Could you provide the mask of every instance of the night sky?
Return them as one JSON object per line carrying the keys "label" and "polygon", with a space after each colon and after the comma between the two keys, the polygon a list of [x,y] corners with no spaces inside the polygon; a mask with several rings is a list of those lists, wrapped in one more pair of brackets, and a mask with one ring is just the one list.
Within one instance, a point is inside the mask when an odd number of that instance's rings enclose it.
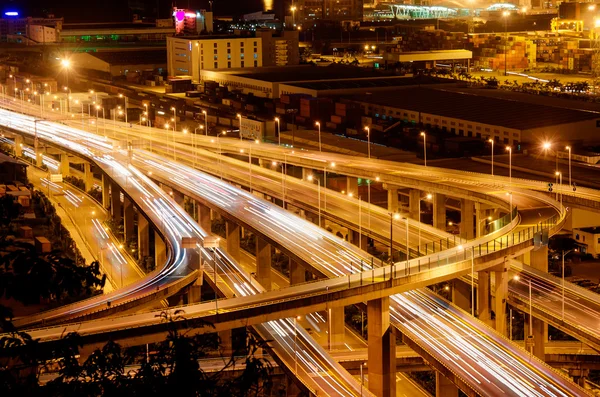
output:
{"label": "night sky", "polygon": [[[15,10],[20,12],[21,16],[44,16],[52,12],[58,17],[65,17],[65,22],[118,21],[129,21],[135,13],[151,17],[156,17],[157,4],[160,11],[160,17],[164,18],[168,16],[170,8],[173,5],[184,8],[201,9],[209,9],[209,0],[87,0],[0,0],[0,8],[3,13],[9,10]],[[263,0],[214,0],[213,8],[216,15],[240,15],[244,13],[259,11],[263,10]],[[275,0],[275,8],[281,8],[282,0]]]}

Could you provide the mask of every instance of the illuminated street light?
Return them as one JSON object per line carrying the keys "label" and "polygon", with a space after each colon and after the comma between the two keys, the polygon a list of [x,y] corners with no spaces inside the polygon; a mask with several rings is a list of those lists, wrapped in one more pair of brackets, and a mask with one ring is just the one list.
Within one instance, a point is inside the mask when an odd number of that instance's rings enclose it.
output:
{"label": "illuminated street light", "polygon": [[321,137],[321,126],[320,122],[316,121],[315,124],[318,128],[318,132],[319,146],[319,151],[322,152]]}

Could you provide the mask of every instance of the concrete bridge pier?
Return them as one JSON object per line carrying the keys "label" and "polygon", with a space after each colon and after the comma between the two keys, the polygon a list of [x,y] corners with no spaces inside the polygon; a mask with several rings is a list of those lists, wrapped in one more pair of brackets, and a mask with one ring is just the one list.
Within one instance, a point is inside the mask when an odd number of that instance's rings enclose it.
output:
{"label": "concrete bridge pier", "polygon": [[138,213],[138,231],[137,229],[138,235],[138,253],[140,258],[148,257],[150,253],[149,234],[150,229],[148,219],[140,213]]}
{"label": "concrete bridge pier", "polygon": [[421,191],[417,189],[409,189],[409,207],[410,217],[415,220],[419,221],[421,209],[420,207],[421,197]]}
{"label": "concrete bridge pier", "polygon": [[67,153],[63,151],[60,155],[60,165],[59,172],[62,174],[63,178],[70,175],[70,166],[69,157]]}
{"label": "concrete bridge pier", "polygon": [[[545,346],[548,341],[548,324],[534,317],[532,318],[532,332],[534,345],[532,354],[544,361],[545,358]],[[534,268],[546,272],[548,271],[548,246],[545,245],[524,255],[524,262]],[[530,335],[529,328],[529,321],[525,323],[526,337]]]}
{"label": "concrete bridge pier", "polygon": [[84,177],[85,191],[88,192],[94,188],[94,175],[92,169],[92,164],[85,161],[84,166]]}
{"label": "concrete bridge pier", "polygon": [[121,190],[119,186],[116,182],[111,181],[111,216],[116,222],[118,224],[122,223],[122,205],[120,196],[121,194]]}
{"label": "concrete bridge pier", "polygon": [[387,191],[387,202],[388,212],[395,213],[399,212],[398,187],[385,184],[383,186]]}
{"label": "concrete bridge pier", "polygon": [[206,233],[211,234],[212,230],[211,211],[209,207],[202,203],[197,202],[198,220],[200,226]]}
{"label": "concrete bridge pier", "polygon": [[172,196],[174,200],[178,205],[183,206],[184,201],[185,197],[184,194],[174,189],[172,191]]}
{"label": "concrete bridge pier", "polygon": [[585,382],[587,378],[589,375],[589,369],[570,369],[569,372],[569,376],[573,378],[573,381],[582,387],[585,387]]}
{"label": "concrete bridge pier", "polygon": [[507,337],[507,317],[506,310],[508,294],[509,266],[509,262],[504,262],[503,264],[499,265],[494,268],[495,290],[494,306],[495,320],[495,327],[496,331]]}
{"label": "concrete bridge pier", "polygon": [[359,194],[358,189],[358,178],[350,176],[346,176],[346,190],[347,194],[353,193],[354,197],[358,198]]}
{"label": "concrete bridge pier", "polygon": [[477,306],[478,310],[478,315],[479,319],[491,327],[495,326],[494,325],[491,320],[490,303],[490,271],[478,271],[478,279],[477,298],[478,302]]}
{"label": "concrete bridge pier", "polygon": [[458,397],[459,393],[458,387],[452,383],[449,379],[442,374],[436,371],[436,397]]}
{"label": "concrete bridge pier", "polygon": [[232,258],[239,262],[241,258],[240,253],[240,229],[239,225],[234,222],[230,220],[226,220],[226,247],[227,251]]}
{"label": "concrete bridge pier", "polygon": [[17,157],[21,157],[22,156],[22,152],[23,138],[21,135],[16,135],[14,139],[15,147],[15,154]]}
{"label": "concrete bridge pier", "polygon": [[110,207],[110,179],[106,174],[102,174],[102,204],[105,209],[109,209]]}
{"label": "concrete bridge pier", "polygon": [[461,235],[464,239],[468,240],[472,240],[474,237],[474,229],[475,231],[474,222],[474,204],[472,200],[460,199],[461,209],[461,222],[460,229]]}
{"label": "concrete bridge pier", "polygon": [[193,270],[198,270],[198,276],[192,285],[187,288],[187,303],[199,303],[201,300],[201,288],[203,280],[203,275],[202,270],[200,253],[196,247],[192,248],[186,248],[186,254],[188,262],[188,266]]}
{"label": "concrete bridge pier", "polygon": [[344,306],[341,307],[331,308],[327,310],[328,316],[328,344],[329,350],[338,350],[344,348],[345,338],[345,321]]}
{"label": "concrete bridge pier", "polygon": [[454,279],[452,287],[452,302],[457,306],[463,310],[467,312],[471,313],[471,286],[465,282],[458,279]]}
{"label": "concrete bridge pier", "polygon": [[396,339],[394,328],[390,326],[389,305],[389,297],[382,298],[371,300],[367,302],[368,329],[368,377],[369,381],[368,386],[370,391],[375,395],[379,397],[396,397]]}
{"label": "concrete bridge pier", "polygon": [[361,234],[357,231],[351,230],[349,228],[348,233],[349,231],[348,236],[351,243],[355,245],[361,249],[366,251],[367,249],[368,242],[368,238],[365,234]]}
{"label": "concrete bridge pier", "polygon": [[165,263],[166,261],[166,245],[159,233],[155,230],[154,241],[155,241],[154,256],[155,260],[155,264],[157,267]]}
{"label": "concrete bridge pier", "polygon": [[256,279],[267,291],[271,291],[271,262],[272,256],[271,251],[271,245],[265,240],[261,236],[256,236]]}
{"label": "concrete bridge pier", "polygon": [[446,206],[445,202],[446,200],[446,196],[441,194],[435,193],[433,196],[433,225],[434,227],[444,231],[446,230]]}
{"label": "concrete bridge pier", "polygon": [[124,198],[123,205],[124,237],[124,241],[127,245],[127,243],[135,238],[134,233],[134,205],[132,201],[126,196]]}
{"label": "concrete bridge pier", "polygon": [[301,264],[291,259],[289,260],[290,276],[290,285],[293,285],[303,283],[306,281],[306,271],[305,267]]}

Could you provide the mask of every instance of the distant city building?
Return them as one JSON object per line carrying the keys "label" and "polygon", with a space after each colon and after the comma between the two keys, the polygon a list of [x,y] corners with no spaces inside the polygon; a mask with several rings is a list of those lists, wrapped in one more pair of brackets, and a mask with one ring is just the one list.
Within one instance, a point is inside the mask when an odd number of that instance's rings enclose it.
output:
{"label": "distant city building", "polygon": [[209,33],[213,33],[213,13],[205,10],[197,11],[186,9],[180,9],[174,8],[172,13],[174,26],[176,35],[184,35],[182,36],[196,35],[204,32]]}
{"label": "distant city building", "polygon": [[145,49],[143,50],[111,51],[83,52],[75,52],[68,56],[74,69],[92,76],[108,80],[112,80],[118,77],[125,77],[128,81],[136,83],[144,83],[144,80],[157,74],[161,75],[166,68],[167,60],[166,51],[163,49]]}
{"label": "distant city building", "polygon": [[[30,37],[30,28],[33,26],[41,26],[54,29],[59,33],[62,29],[64,20],[61,18],[55,18],[51,17],[47,18],[38,18],[28,17],[24,18],[12,17],[0,18],[0,41],[18,41],[18,37]],[[35,28],[39,33],[40,29]]]}
{"label": "distant city building", "polygon": [[279,36],[273,36],[274,31],[270,29],[258,29],[255,36],[208,36],[186,37],[169,37],[167,41],[168,65],[169,76],[192,76],[194,81],[200,81],[200,70],[214,70],[242,68],[251,68],[267,66],[276,66],[295,65],[299,64],[298,37],[298,31],[282,31]]}
{"label": "distant city building", "polygon": [[362,21],[363,17],[363,0],[300,0],[295,3],[296,11],[295,22],[300,23],[304,21],[321,20],[350,21]]}
{"label": "distant city building", "polygon": [[166,26],[164,20],[158,20],[157,23],[96,23],[92,24],[88,23],[77,23],[75,24],[67,23],[63,25],[63,29],[60,33],[60,41],[68,43],[90,42],[101,43],[136,42],[155,42],[166,41],[167,37],[172,36],[175,32],[173,25]]}

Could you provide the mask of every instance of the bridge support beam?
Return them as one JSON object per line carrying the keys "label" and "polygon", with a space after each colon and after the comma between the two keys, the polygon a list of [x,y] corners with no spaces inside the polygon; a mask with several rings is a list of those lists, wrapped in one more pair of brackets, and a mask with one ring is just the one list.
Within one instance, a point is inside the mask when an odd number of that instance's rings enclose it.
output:
{"label": "bridge support beam", "polygon": [[[199,222],[200,227],[208,234],[212,234],[212,230],[211,211],[209,207],[197,201],[197,207]],[[238,245],[239,247],[239,242]]]}
{"label": "bridge support beam", "polygon": [[508,283],[509,275],[508,270],[509,266],[507,262],[503,263],[505,264],[499,265],[499,269],[494,269],[495,287],[494,311],[495,313],[495,327],[496,331],[507,337],[506,307],[508,295]]}
{"label": "bridge support beam", "polygon": [[346,176],[346,193],[350,194],[351,193],[355,196],[353,197],[357,197],[359,196],[358,191],[358,178],[349,176]]}
{"label": "bridge support beam", "polygon": [[232,330],[227,330],[223,331],[217,332],[220,340],[220,347],[222,355],[226,356],[230,356],[231,355],[233,351],[232,334]]}
{"label": "bridge support beam", "polygon": [[472,200],[461,199],[461,226],[460,228],[462,237],[465,239],[470,240],[474,238],[474,204]]}
{"label": "bridge support beam", "polygon": [[125,195],[123,204],[124,236],[124,240],[125,244],[134,239],[134,206],[132,201]]}
{"label": "bridge support beam", "polygon": [[589,369],[570,369],[569,372],[569,376],[573,377],[573,381],[582,387],[585,387],[585,381],[586,379],[589,375]]}
{"label": "bridge support beam", "polygon": [[305,267],[301,264],[291,259],[289,260],[290,276],[290,285],[293,285],[303,283],[306,281],[306,271]]}
{"label": "bridge support beam", "polygon": [[259,236],[256,236],[256,276],[257,280],[267,291],[271,291],[271,246],[269,243]]}
{"label": "bridge support beam", "polygon": [[15,154],[17,157],[21,157],[22,156],[22,152],[23,138],[21,135],[16,135],[14,139],[15,147]]}
{"label": "bridge support beam", "polygon": [[388,211],[393,213],[397,213],[399,210],[398,189],[395,187],[384,185],[384,187],[387,191],[387,195]]}
{"label": "bridge support beam", "polygon": [[165,263],[166,261],[166,247],[165,243],[160,235],[156,230],[155,232],[154,239],[155,243],[154,256],[155,264],[157,267]]}
{"label": "bridge support beam", "polygon": [[70,175],[70,166],[68,153],[64,152],[60,154],[60,168],[59,172],[62,174],[63,178]]}
{"label": "bridge support beam", "polygon": [[481,237],[487,233],[487,226],[489,222],[487,219],[488,215],[487,216],[488,212],[484,204],[479,203],[475,201],[475,216],[476,236]]}
{"label": "bridge support beam", "polygon": [[465,282],[458,279],[453,280],[452,293],[452,302],[457,306],[463,310],[470,313],[471,311],[471,286]]}
{"label": "bridge support beam", "polygon": [[150,249],[149,242],[149,223],[145,216],[138,212],[138,253],[140,258],[148,257]]}
{"label": "bridge support beam", "polygon": [[478,306],[478,315],[479,319],[488,325],[494,327],[491,321],[490,304],[490,273],[487,271],[478,271],[478,286],[477,290]]}
{"label": "bridge support beam", "polygon": [[329,350],[338,350],[344,348],[345,328],[345,320],[344,307],[328,308],[328,342]]}
{"label": "bridge support beam", "polygon": [[410,189],[409,194],[409,203],[410,217],[413,219],[418,221],[420,216],[420,209],[421,191],[417,189]]}
{"label": "bridge support beam", "polygon": [[458,397],[458,387],[452,383],[449,379],[442,374],[436,371],[436,397]]}
{"label": "bridge support beam", "polygon": [[88,192],[93,189],[94,185],[94,177],[91,164],[85,161],[84,166],[84,177],[85,191]]}
{"label": "bridge support beam", "polygon": [[239,225],[234,222],[230,220],[226,220],[226,247],[227,251],[232,258],[239,262],[241,258],[240,253],[240,229]]}
{"label": "bridge support beam", "polygon": [[104,174],[102,174],[102,204],[105,209],[109,209],[110,205],[110,193],[109,195],[110,187],[110,180],[108,176]]}
{"label": "bridge support beam", "polygon": [[302,170],[302,179],[304,180],[308,180],[309,175],[312,175],[316,178],[315,174],[314,176],[313,174],[313,170],[312,169],[303,167]]}
{"label": "bridge support beam", "polygon": [[446,230],[446,206],[445,204],[446,196],[441,194],[435,193],[433,196],[433,225],[434,227],[444,231]]}
{"label": "bridge support beam", "polygon": [[120,224],[122,221],[122,206],[120,198],[121,190],[118,184],[114,182],[111,182],[111,213],[112,217],[116,222],[116,224]]}
{"label": "bridge support beam", "polygon": [[396,339],[394,329],[390,326],[389,307],[389,297],[386,297],[378,299],[367,301],[368,329],[368,368],[369,390],[375,395],[379,397],[396,397],[396,359],[395,355],[396,349]]}

